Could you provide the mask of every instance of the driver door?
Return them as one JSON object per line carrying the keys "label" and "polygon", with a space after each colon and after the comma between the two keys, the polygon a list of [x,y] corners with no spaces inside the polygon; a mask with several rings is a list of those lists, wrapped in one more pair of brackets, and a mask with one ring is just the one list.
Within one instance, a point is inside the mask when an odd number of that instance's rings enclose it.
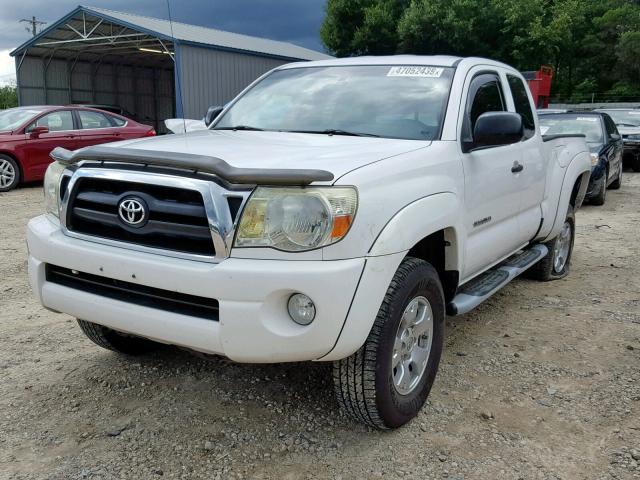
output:
{"label": "driver door", "polygon": [[465,178],[465,191],[463,220],[466,232],[464,262],[462,282],[472,278],[507,256],[520,247],[518,214],[520,201],[520,186],[516,176],[512,170],[521,160],[521,151],[517,145],[498,146],[473,150],[472,145],[475,122],[482,113],[494,111],[508,111],[504,87],[497,72],[483,69],[475,74],[471,73],[466,88],[466,103],[461,121],[460,139],[461,155]]}
{"label": "driver door", "polygon": [[[24,153],[23,158],[27,159],[25,167],[29,172],[29,177],[36,178],[42,178],[46,169],[51,162],[50,153],[54,148],[59,146],[71,150],[76,149],[74,121],[71,110],[58,110],[43,115],[27,127],[25,131],[26,135],[26,139],[23,147]],[[48,127],[49,131],[35,136],[29,132],[36,126],[43,126]]]}

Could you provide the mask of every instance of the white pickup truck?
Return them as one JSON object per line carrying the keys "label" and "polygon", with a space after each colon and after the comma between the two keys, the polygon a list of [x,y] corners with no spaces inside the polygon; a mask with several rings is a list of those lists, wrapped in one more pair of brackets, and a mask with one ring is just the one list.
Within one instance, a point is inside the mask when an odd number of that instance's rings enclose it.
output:
{"label": "white pickup truck", "polygon": [[332,361],[337,400],[352,417],[378,429],[395,428],[412,419],[423,405],[434,382],[442,350],[445,316],[467,313],[524,271],[542,280],[561,278],[568,272],[575,230],[574,212],[583,200],[590,173],[590,154],[583,138],[572,136],[542,137],[528,88],[519,73],[507,65],[486,59],[439,56],[395,56],[353,58],[283,65],[261,77],[224,108],[209,110],[207,130],[110,144],[74,151],[56,149],[44,183],[46,213],[28,223],[29,276],[37,297],[47,309],[75,316],[85,334],[101,347],[133,355],[165,342],[241,362]]}

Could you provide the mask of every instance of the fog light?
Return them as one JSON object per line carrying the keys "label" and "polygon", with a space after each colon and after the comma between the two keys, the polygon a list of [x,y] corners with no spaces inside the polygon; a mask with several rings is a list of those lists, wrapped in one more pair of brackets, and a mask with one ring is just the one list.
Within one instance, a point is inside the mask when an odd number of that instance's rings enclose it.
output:
{"label": "fog light", "polygon": [[289,298],[288,305],[288,312],[293,321],[301,325],[309,325],[314,320],[316,312],[315,306],[312,300],[307,296],[300,293],[296,293]]}

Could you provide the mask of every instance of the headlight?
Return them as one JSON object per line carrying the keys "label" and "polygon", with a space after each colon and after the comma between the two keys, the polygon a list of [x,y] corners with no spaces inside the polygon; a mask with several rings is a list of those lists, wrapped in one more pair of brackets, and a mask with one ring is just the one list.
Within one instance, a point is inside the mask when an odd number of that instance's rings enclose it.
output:
{"label": "headlight", "polygon": [[58,162],[54,162],[49,165],[46,171],[44,179],[44,189],[45,211],[59,217],[59,212],[60,190],[59,191],[61,177],[64,170],[66,167]]}
{"label": "headlight", "polygon": [[355,189],[350,187],[258,187],[248,201],[242,214],[235,241],[234,247],[270,247],[291,252],[309,250],[336,243],[346,235],[353,221],[357,207],[357,194]]}
{"label": "headlight", "polygon": [[591,159],[591,165],[593,166],[597,165],[597,164],[599,160],[599,154],[595,153],[591,153],[590,155]]}

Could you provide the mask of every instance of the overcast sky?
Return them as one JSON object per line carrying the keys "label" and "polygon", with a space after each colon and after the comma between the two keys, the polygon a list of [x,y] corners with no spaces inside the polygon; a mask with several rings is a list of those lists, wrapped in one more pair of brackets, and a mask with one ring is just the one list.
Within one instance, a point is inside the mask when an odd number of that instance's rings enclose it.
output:
{"label": "overcast sky", "polygon": [[[319,28],[323,18],[326,0],[170,0],[172,20],[294,43],[315,50],[323,50],[319,37]],[[167,0],[87,0],[86,3],[80,0],[0,0],[0,85],[15,77],[14,59],[7,54],[30,37],[30,33],[26,29],[27,25],[18,21],[24,18],[30,18],[34,15],[40,20],[52,23],[71,11],[81,3],[88,5],[155,17],[167,19]]]}

